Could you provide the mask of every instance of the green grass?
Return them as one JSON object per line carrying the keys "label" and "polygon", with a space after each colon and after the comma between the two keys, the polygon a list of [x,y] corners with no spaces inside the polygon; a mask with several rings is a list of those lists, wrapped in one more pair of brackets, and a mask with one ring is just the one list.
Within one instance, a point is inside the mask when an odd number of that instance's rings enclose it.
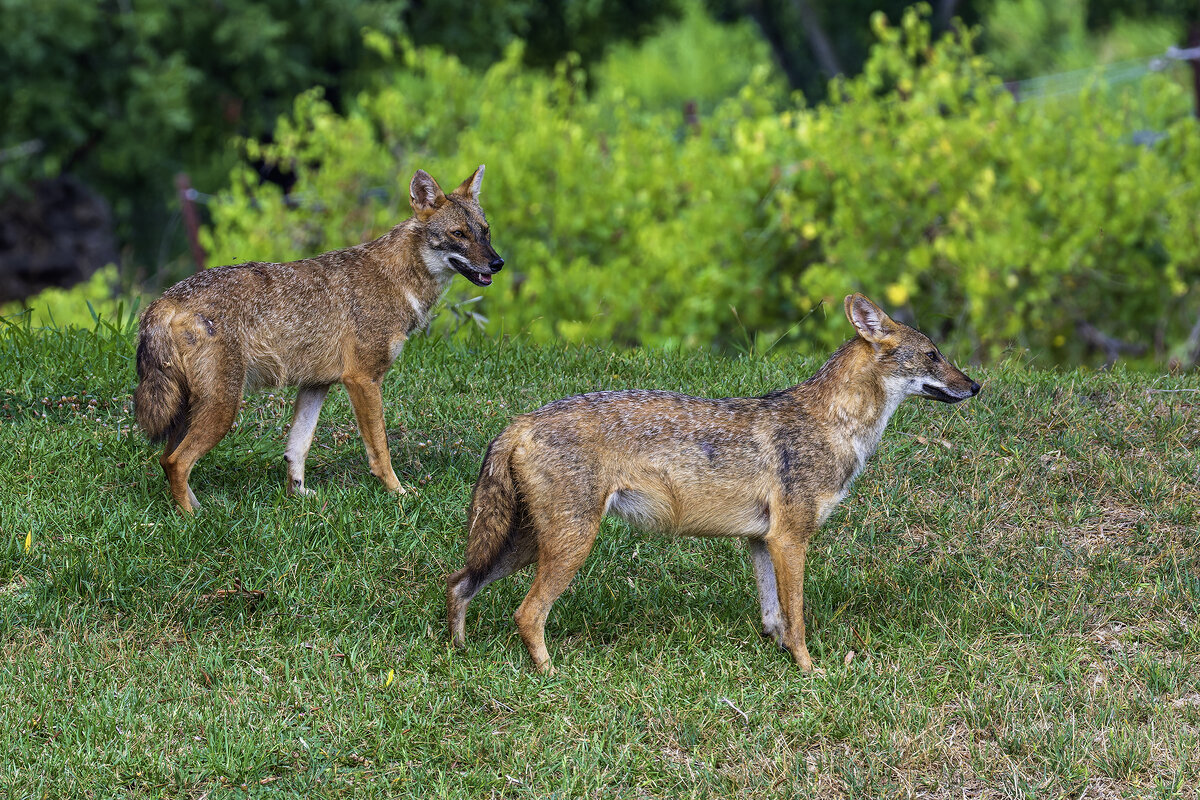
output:
{"label": "green grass", "polygon": [[634,386],[716,395],[759,393],[807,377],[818,363],[785,357],[729,359],[690,353],[533,348],[519,342],[415,340],[385,382],[391,453],[408,493],[397,501],[370,476],[343,390],[331,394],[307,468],[315,498],[287,499],[282,462],[290,392],[250,396],[235,430],[197,466],[192,483],[205,511],[189,520],[172,510],[154,450],[132,426],[133,340],[128,331],[34,333],[9,328],[0,347],[0,797],[902,797],[1190,797],[1200,788],[1200,461],[1200,380],[1136,374],[1040,371],[1019,359],[971,374],[985,384],[982,396],[956,407],[910,400],[897,414],[875,459],[813,544],[807,574],[808,643],[820,673],[807,677],[760,635],[753,580],[744,549],[737,541],[656,538],[607,522],[593,554],[550,618],[546,637],[559,674],[534,675],[510,618],[531,579],[527,572],[485,590],[469,610],[467,650],[453,651],[444,628],[443,577],[461,564],[466,505],[485,444],[516,413],[572,392]]}

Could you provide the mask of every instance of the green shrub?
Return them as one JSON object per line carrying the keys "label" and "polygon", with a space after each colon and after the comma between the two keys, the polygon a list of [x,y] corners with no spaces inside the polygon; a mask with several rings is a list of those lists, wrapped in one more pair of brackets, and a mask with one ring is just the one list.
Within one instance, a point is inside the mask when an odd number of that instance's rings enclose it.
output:
{"label": "green shrub", "polygon": [[4,0],[0,21],[0,104],[5,114],[3,145],[32,141],[37,155],[0,161],[0,195],[19,190],[26,181],[67,171],[77,174],[112,202],[121,237],[153,252],[158,248],[166,199],[173,196],[172,174],[187,169],[202,187],[228,173],[237,156],[226,146],[231,133],[264,136],[298,91],[317,83],[348,90],[365,85],[376,62],[361,41],[364,24],[390,31],[402,30],[398,6],[364,0],[310,0],[301,9],[286,0],[226,0],[220,3],[198,3],[187,0],[140,0],[136,3],[82,2],[75,0]]}
{"label": "green shrub", "polygon": [[[802,296],[833,299],[844,290],[849,275],[856,285],[879,292],[893,305],[910,305],[913,316],[928,326],[936,319],[966,335],[992,354],[1010,342],[1051,351],[1060,359],[1074,360],[1083,355],[1073,333],[1077,321],[1091,321],[1113,334],[1147,344],[1178,335],[1196,309],[1198,172],[1200,145],[1184,91],[1163,76],[1149,76],[1131,93],[1119,94],[1096,87],[1079,95],[1017,105],[972,51],[970,37],[929,43],[927,27],[911,12],[899,30],[875,20],[880,40],[861,77],[847,84],[841,101],[806,114],[796,128],[800,151],[810,153],[774,194],[779,230],[815,252],[798,281]],[[1134,145],[1132,123],[1163,132],[1163,139],[1150,147]]]}
{"label": "green shrub", "polygon": [[0,305],[0,319],[13,324],[21,324],[27,321],[32,327],[53,327],[64,328],[71,325],[92,330],[99,317],[115,323],[120,321],[127,309],[134,305],[129,298],[118,298],[113,293],[118,280],[116,265],[109,265],[98,270],[87,280],[68,289],[50,288],[22,301]]}
{"label": "green shrub", "polygon": [[[522,69],[520,47],[483,73],[434,50],[400,49],[393,81],[359,98],[352,113],[339,117],[315,92],[301,96],[270,146],[246,143],[247,154],[292,169],[298,180],[290,199],[240,169],[218,204],[206,242],[216,261],[293,258],[362,241],[408,216],[406,186],[413,170],[421,166],[452,186],[480,162],[489,164],[482,201],[493,223],[495,244],[511,266],[479,305],[497,331],[631,344],[729,347],[781,339],[828,347],[846,335],[839,302],[846,292],[861,288],[912,321],[990,357],[1012,344],[1049,352],[1058,361],[1083,357],[1074,326],[1085,320],[1113,335],[1155,346],[1181,338],[1195,315],[1200,246],[1195,209],[1200,198],[1200,145],[1186,92],[1163,76],[1150,76],[1125,95],[1099,88],[1049,102],[1015,103],[975,50],[970,32],[933,42],[923,14],[910,10],[898,28],[875,16],[876,45],[861,77],[832,86],[831,101],[811,109],[785,100],[768,64],[756,66],[740,89],[693,126],[674,108],[659,110],[629,102],[633,91],[606,79],[588,94],[578,60],[567,59],[552,76]],[[1151,147],[1133,143],[1134,126],[1163,134]]]}
{"label": "green shrub", "polygon": [[[665,23],[658,34],[637,44],[624,42],[612,46],[607,55],[592,71],[592,77],[601,89],[619,88],[628,101],[638,103],[640,107],[666,111],[672,108],[681,114],[689,102],[706,113],[751,81],[755,71],[771,61],[771,50],[748,19],[726,25],[715,22],[696,0],[683,3],[683,18]],[[771,77],[782,89],[785,81],[781,74]]]}

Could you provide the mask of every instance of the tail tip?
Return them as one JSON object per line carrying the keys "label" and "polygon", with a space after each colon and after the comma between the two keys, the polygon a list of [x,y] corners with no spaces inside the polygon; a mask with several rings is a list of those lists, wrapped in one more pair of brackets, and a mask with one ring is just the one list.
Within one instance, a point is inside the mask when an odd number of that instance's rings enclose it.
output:
{"label": "tail tip", "polygon": [[464,568],[447,577],[447,621],[450,632],[452,645],[457,649],[462,649],[466,647],[465,624],[466,606],[469,601],[470,593],[464,599],[463,582],[471,580],[469,570]]}

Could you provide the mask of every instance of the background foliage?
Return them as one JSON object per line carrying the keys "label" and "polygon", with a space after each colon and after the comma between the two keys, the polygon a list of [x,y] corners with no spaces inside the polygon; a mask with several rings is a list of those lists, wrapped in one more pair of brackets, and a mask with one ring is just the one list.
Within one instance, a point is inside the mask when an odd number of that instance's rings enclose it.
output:
{"label": "background foliage", "polygon": [[[754,22],[763,39],[770,44],[775,60],[787,78],[789,85],[813,100],[825,99],[828,81],[839,75],[855,75],[861,70],[876,39],[870,27],[871,14],[879,12],[897,20],[914,0],[706,0],[708,8],[722,20],[745,18]],[[932,22],[936,31],[943,32],[950,28],[956,18],[969,25],[979,22],[981,12],[991,7],[994,2],[960,2],[956,0],[938,0]]]}
{"label": "background foliage", "polygon": [[661,0],[574,0],[567,2],[478,3],[459,0],[425,3],[380,0],[227,0],[217,3],[182,0],[0,0],[0,106],[6,114],[0,149],[15,148],[12,157],[0,156],[0,196],[18,190],[31,179],[73,171],[113,202],[123,241],[136,247],[132,257],[143,266],[154,262],[171,231],[168,218],[174,172],[188,171],[197,187],[219,186],[239,154],[228,143],[232,134],[268,139],[276,117],[291,106],[296,94],[319,85],[335,108],[378,76],[382,61],[363,42],[363,27],[391,35],[407,34],[419,43],[449,47],[472,64],[485,65],[499,58],[508,42],[520,36],[530,39],[533,63],[553,63],[571,50],[595,55],[608,43],[636,35],[674,6]]}
{"label": "background foliage", "polygon": [[[137,278],[152,293],[190,272],[170,189],[173,172],[186,169],[203,193],[233,181],[212,214],[215,261],[288,258],[359,241],[408,216],[404,186],[417,165],[453,182],[485,160],[489,206],[513,276],[489,290],[482,306],[498,329],[528,331],[536,337],[746,349],[784,338],[828,345],[835,337],[822,302],[859,286],[899,309],[901,316],[961,339],[985,357],[1014,342],[1071,362],[1086,355],[1073,331],[1083,321],[1147,347],[1158,359],[1178,354],[1195,315],[1194,153],[1182,67],[1135,81],[1123,95],[1108,78],[1070,72],[1046,99],[1016,104],[997,88],[999,80],[1148,57],[1182,41],[1197,9],[1176,0],[936,1],[921,20],[900,24],[902,3],[758,2],[723,0],[613,0],[411,3],[377,0],[200,4],[0,0],[0,28],[9,44],[0,55],[0,102],[8,113],[0,154],[0,192],[22,192],[31,178],[75,171],[113,200],[123,242],[123,287]],[[825,85],[812,42],[824,37],[845,76]],[[982,21],[979,35],[949,24],[951,13]],[[937,31],[959,31],[935,47]]]}
{"label": "background foliage", "polygon": [[[215,209],[207,243],[220,263],[249,258],[289,259],[361,241],[408,216],[406,182],[418,165],[453,185],[481,161],[489,164],[483,196],[498,247],[511,266],[480,304],[499,331],[630,344],[742,347],[784,339],[831,345],[843,338],[839,301],[848,290],[862,288],[905,318],[990,356],[1014,342],[1069,359],[1083,356],[1074,329],[1081,320],[1166,353],[1194,320],[1200,247],[1195,209],[1200,198],[1200,146],[1186,91],[1165,76],[1149,76],[1128,94],[1098,85],[1078,96],[1018,104],[1002,88],[968,32],[932,40],[927,18],[910,10],[898,26],[873,18],[878,43],[860,76],[837,85],[830,101],[812,108],[787,94],[766,60],[747,73],[736,96],[714,102],[712,113],[691,121],[677,108],[655,109],[606,78],[637,64],[617,57],[600,68],[590,93],[577,60],[568,58],[552,75],[524,69],[519,47],[486,71],[473,71],[453,57],[428,49],[400,49],[393,78],[340,116],[316,92],[302,96],[268,147],[246,142],[247,154],[293,172],[297,182],[289,197],[242,167]],[[710,60],[690,67],[695,97],[728,73],[723,58],[742,62],[743,54],[714,48]],[[700,37],[711,23],[697,14],[686,19]],[[1139,127],[1157,132],[1148,146],[1130,136]]]}
{"label": "background foliage", "polygon": [[1029,78],[1044,73],[1090,69],[1099,64],[1125,61],[1163,52],[1168,44],[1180,44],[1186,39],[1188,19],[1200,20],[1200,5],[1182,0],[1152,0],[1135,6],[1123,0],[1061,0],[1050,3],[1039,0],[996,0],[990,7],[983,30],[983,45],[996,71],[1007,80]]}
{"label": "background foliage", "polygon": [[[1001,76],[1008,80],[1027,78],[1045,72],[1088,67],[1162,51],[1167,43],[1180,43],[1187,27],[1200,24],[1200,6],[1190,0],[932,0],[931,22],[938,35],[954,28],[981,24],[985,33],[983,44]],[[838,75],[858,75],[875,41],[869,20],[876,11],[898,20],[912,0],[706,0],[707,7],[721,19],[752,19],[791,85],[813,100],[825,98],[827,81]]]}
{"label": "background foliage", "polygon": [[37,327],[57,327],[76,326],[89,329],[94,326],[99,316],[111,321],[120,318],[126,309],[131,307],[131,302],[114,295],[113,288],[118,282],[117,267],[111,264],[98,270],[87,280],[69,289],[53,288],[46,289],[24,302],[0,304],[0,319],[17,324],[27,324]]}
{"label": "background foliage", "polygon": [[9,190],[28,178],[74,171],[112,200],[126,239],[137,239],[137,224],[161,206],[175,171],[188,168],[200,182],[214,181],[231,166],[237,152],[225,146],[230,133],[264,136],[278,113],[288,107],[296,93],[316,83],[337,87],[360,84],[366,63],[360,30],[364,25],[391,32],[399,31],[395,5],[367,0],[316,0],[306,4],[304,14],[292,14],[293,2],[232,0],[218,4],[165,0],[82,3],[71,0],[3,0],[0,12],[0,33],[6,45],[0,52],[0,104],[5,110],[5,144],[33,140],[41,146],[36,156],[0,163],[0,189]]}

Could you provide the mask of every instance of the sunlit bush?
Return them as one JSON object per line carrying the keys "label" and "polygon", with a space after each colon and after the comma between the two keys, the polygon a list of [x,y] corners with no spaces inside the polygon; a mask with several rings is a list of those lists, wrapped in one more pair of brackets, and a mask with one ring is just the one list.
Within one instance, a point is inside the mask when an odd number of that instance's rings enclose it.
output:
{"label": "sunlit bush", "polygon": [[114,288],[119,280],[116,265],[109,265],[98,270],[87,280],[68,289],[50,288],[22,301],[0,305],[0,317],[12,324],[29,324],[34,327],[59,327],[76,326],[90,329],[95,326],[98,318],[114,321],[127,313],[133,302],[128,298],[119,298],[114,295]]}
{"label": "sunlit bush", "polygon": [[[293,258],[362,241],[407,217],[407,181],[420,166],[451,187],[486,162],[483,203],[493,226],[495,244],[510,266],[479,303],[494,332],[644,344],[724,347],[801,341],[827,348],[846,335],[839,302],[847,291],[862,289],[904,317],[989,357],[1014,342],[1070,360],[1081,356],[1074,326],[1084,320],[1125,339],[1166,346],[1184,335],[1196,312],[1200,238],[1195,210],[1200,200],[1200,139],[1183,90],[1164,78],[1150,76],[1126,97],[1095,90],[1046,102],[1014,103],[965,34],[932,43],[923,15],[910,11],[898,27],[874,19],[879,42],[862,76],[834,86],[831,101],[813,109],[784,99],[766,62],[753,69],[741,89],[698,120],[686,120],[676,105],[656,110],[628,100],[633,91],[606,79],[589,93],[577,61],[568,60],[551,76],[521,68],[518,50],[482,74],[437,51],[398,48],[394,78],[386,88],[360,97],[352,114],[337,117],[315,92],[301,96],[269,147],[247,142],[246,151],[294,171],[298,180],[288,199],[248,170],[238,171],[216,207],[207,242],[217,262]],[[1150,145],[1135,144],[1131,120],[1155,132]],[[463,296],[481,293],[461,281],[454,291]]]}
{"label": "sunlit bush", "polygon": [[[689,104],[706,113],[754,79],[755,71],[770,63],[772,51],[748,18],[729,24],[718,23],[707,15],[699,2],[683,2],[684,11],[682,19],[665,24],[659,34],[639,43],[621,42],[612,46],[603,60],[592,71],[592,78],[601,90],[619,87],[626,100],[647,108],[684,110]],[[776,79],[781,97],[787,82],[780,73]]]}

